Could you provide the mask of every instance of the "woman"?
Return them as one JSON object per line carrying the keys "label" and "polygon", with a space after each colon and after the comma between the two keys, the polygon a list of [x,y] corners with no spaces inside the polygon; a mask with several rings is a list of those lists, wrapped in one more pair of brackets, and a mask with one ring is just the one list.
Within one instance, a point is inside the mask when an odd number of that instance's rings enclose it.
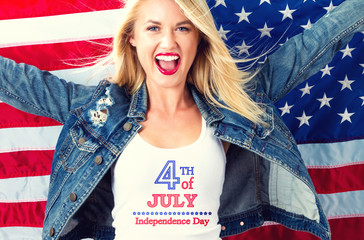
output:
{"label": "woman", "polygon": [[236,234],[261,225],[266,221],[275,221],[293,229],[308,231],[324,239],[330,239],[329,227],[312,184],[293,139],[280,117],[272,102],[276,101],[301,82],[316,72],[331,59],[335,51],[345,45],[355,31],[363,30],[363,2],[359,0],[348,0],[331,12],[329,16],[318,21],[310,30],[292,39],[270,56],[261,70],[252,76],[238,70],[216,30],[205,0],[141,0],[130,1],[124,21],[114,40],[113,56],[117,71],[112,84],[104,80],[96,87],[87,87],[66,82],[28,65],[17,65],[10,60],[1,58],[0,95],[2,100],[25,111],[53,118],[64,124],[55,152],[52,168],[48,200],[45,216],[43,239],[78,239],[89,237],[100,239],[215,239]]}

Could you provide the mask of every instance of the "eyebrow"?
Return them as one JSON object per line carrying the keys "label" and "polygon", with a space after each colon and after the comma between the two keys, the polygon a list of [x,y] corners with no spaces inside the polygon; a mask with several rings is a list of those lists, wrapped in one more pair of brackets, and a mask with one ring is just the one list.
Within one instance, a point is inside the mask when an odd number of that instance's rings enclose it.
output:
{"label": "eyebrow", "polygon": [[[148,20],[144,23],[146,24],[150,24],[150,23],[152,24],[161,25],[162,23],[158,21],[152,20]],[[178,26],[179,26],[187,24],[192,25],[193,25],[191,21],[187,20],[180,22],[175,25]]]}

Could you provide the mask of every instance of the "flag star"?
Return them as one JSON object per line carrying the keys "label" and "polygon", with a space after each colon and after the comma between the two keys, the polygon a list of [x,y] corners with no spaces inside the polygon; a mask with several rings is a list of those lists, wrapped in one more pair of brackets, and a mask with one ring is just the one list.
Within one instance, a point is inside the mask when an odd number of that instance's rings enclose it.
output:
{"label": "flag star", "polygon": [[260,2],[259,6],[263,4],[265,2],[269,3],[267,4],[271,4],[270,1],[271,0],[260,0]]}
{"label": "flag star", "polygon": [[308,83],[305,84],[307,85],[303,88],[302,88],[298,90],[302,91],[302,96],[300,97],[302,97],[307,94],[310,94],[310,91],[314,86],[315,85],[309,86]]}
{"label": "flag star", "polygon": [[330,5],[327,7],[323,7],[327,12],[328,13],[331,11],[335,8],[337,7],[335,5],[334,7],[332,1],[330,1]]}
{"label": "flag star", "polygon": [[352,57],[351,52],[356,48],[351,48],[350,49],[349,44],[347,44],[345,49],[344,50],[340,50],[343,54],[342,59],[346,57],[347,56]]}
{"label": "flag star", "polygon": [[283,14],[283,16],[282,21],[283,21],[287,18],[289,18],[293,20],[292,13],[296,11],[295,9],[293,10],[290,9],[288,5],[287,3],[285,10],[278,11]]}
{"label": "flag star", "polygon": [[301,25],[302,28],[307,29],[311,29],[312,25],[311,21],[310,20],[309,18],[308,21],[306,25]]}
{"label": "flag star", "polygon": [[348,79],[347,75],[346,75],[344,80],[340,81],[337,82],[340,82],[342,85],[341,91],[347,88],[351,90],[352,91],[351,85],[354,81],[355,83],[355,80],[348,80]]}
{"label": "flag star", "polygon": [[282,116],[287,113],[288,114],[290,114],[290,109],[294,106],[292,105],[288,105],[288,103],[286,102],[284,107],[279,108],[282,112],[281,116]]}
{"label": "flag star", "polygon": [[351,120],[351,116],[356,113],[350,113],[346,110],[348,109],[346,107],[344,113],[338,113],[338,116],[339,114],[342,118],[341,123],[339,124],[341,124],[345,121],[350,121],[348,122],[352,123]]}
{"label": "flag star", "polygon": [[363,101],[361,106],[363,106],[364,104],[364,96],[363,96],[359,98]]}
{"label": "flag star", "polygon": [[362,74],[364,74],[364,64],[360,64],[361,67],[363,67],[363,71]]}
{"label": "flag star", "polygon": [[263,28],[259,28],[258,31],[262,32],[261,33],[260,39],[261,38],[265,36],[267,36],[271,38],[270,30],[271,31],[275,28],[268,28],[266,23],[265,23]]}
{"label": "flag star", "polygon": [[324,93],[323,98],[316,99],[321,102],[320,109],[324,106],[326,106],[331,107],[329,102],[334,98],[327,98],[326,93]]}
{"label": "flag star", "polygon": [[250,55],[249,50],[252,46],[246,45],[245,41],[244,40],[241,46],[236,46],[236,48],[238,48],[240,50],[238,55],[242,55],[240,54],[244,53],[248,55]]}
{"label": "flag star", "polygon": [[220,30],[219,28],[218,32],[220,36],[223,40],[228,40],[226,34],[230,32],[229,30],[224,30],[221,24],[220,26]]}
{"label": "flag star", "polygon": [[215,0],[215,2],[216,2],[214,7],[216,7],[220,5],[224,5],[222,6],[227,7],[225,1],[226,0]]}
{"label": "flag star", "polygon": [[239,20],[238,23],[242,22],[244,20],[248,22],[249,24],[250,22],[248,18],[249,15],[253,13],[251,12],[245,12],[245,11],[244,7],[243,7],[240,13],[235,13],[235,15],[239,16]]}
{"label": "flag star", "polygon": [[306,116],[305,111],[303,111],[303,113],[301,117],[296,117],[296,120],[297,118],[300,122],[299,128],[300,127],[305,124],[309,126],[310,126],[309,123],[309,119],[313,117],[311,116]]}
{"label": "flag star", "polygon": [[320,77],[322,78],[326,75],[330,75],[331,77],[331,72],[330,71],[335,67],[330,67],[327,65],[326,64],[325,68],[324,68],[319,71],[323,72],[322,76]]}

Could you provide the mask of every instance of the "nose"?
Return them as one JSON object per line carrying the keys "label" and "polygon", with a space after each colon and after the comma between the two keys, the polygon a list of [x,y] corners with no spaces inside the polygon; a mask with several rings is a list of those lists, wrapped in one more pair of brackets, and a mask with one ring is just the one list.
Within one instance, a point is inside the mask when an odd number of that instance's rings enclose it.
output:
{"label": "nose", "polygon": [[177,44],[176,37],[173,31],[165,31],[163,35],[161,40],[160,47],[164,48],[165,49],[173,49]]}

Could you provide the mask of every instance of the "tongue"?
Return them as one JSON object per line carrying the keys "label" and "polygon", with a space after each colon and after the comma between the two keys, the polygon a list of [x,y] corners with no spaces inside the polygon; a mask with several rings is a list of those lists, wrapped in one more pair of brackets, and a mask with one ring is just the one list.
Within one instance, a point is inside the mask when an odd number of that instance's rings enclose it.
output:
{"label": "tongue", "polygon": [[170,71],[176,68],[177,65],[177,61],[164,61],[160,60],[159,63],[160,67],[167,71]]}

